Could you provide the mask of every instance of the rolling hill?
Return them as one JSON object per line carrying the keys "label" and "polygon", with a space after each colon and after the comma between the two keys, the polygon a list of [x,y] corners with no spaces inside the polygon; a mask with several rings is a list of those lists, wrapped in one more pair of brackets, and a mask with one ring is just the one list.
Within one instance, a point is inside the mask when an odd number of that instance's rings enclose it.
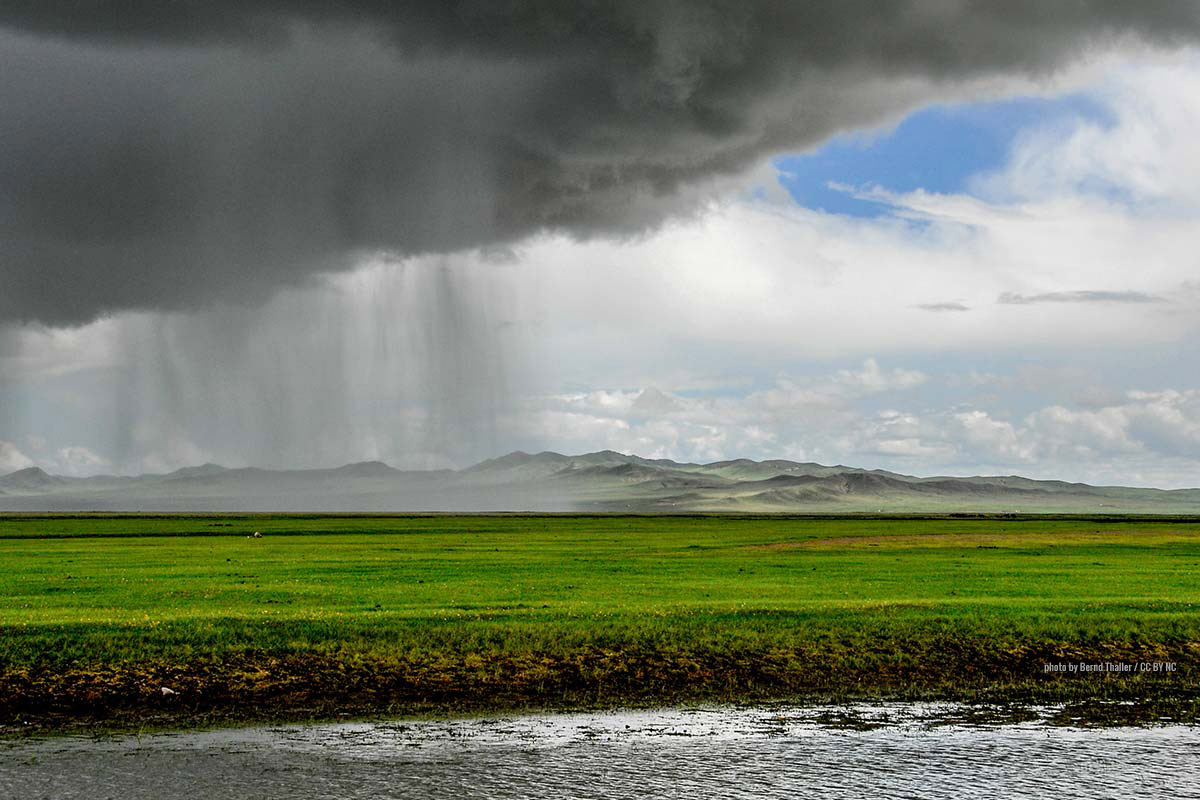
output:
{"label": "rolling hill", "polygon": [[516,452],[460,470],[402,471],[378,461],[355,463],[332,469],[278,470],[201,465],[163,474],[77,478],[50,474],[35,466],[0,477],[0,511],[364,511],[556,511],[660,513],[715,512],[782,513],[923,512],[1200,513],[1200,489],[1169,490],[1091,485],[1011,476],[919,477],[886,471],[775,460],[759,462],[743,459],[705,464],[685,463],[603,451],[575,456],[546,452],[534,454]]}

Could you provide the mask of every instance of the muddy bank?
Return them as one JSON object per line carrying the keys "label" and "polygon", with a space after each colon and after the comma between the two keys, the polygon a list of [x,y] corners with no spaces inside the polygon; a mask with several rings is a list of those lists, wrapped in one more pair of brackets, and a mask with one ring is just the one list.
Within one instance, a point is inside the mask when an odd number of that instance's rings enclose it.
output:
{"label": "muddy bank", "polygon": [[772,650],[732,653],[709,650],[585,649],[564,653],[400,653],[385,658],[348,654],[269,654],[217,661],[147,662],[81,666],[51,664],[0,670],[0,733],[91,728],[185,727],[219,723],[490,712],[529,709],[590,709],[703,702],[750,703],[785,699],[794,702],[833,703],[880,700],[947,700],[987,704],[1064,703],[1086,715],[1117,715],[1144,720],[1200,721],[1200,642],[1155,645],[1039,643],[1001,650],[959,641],[921,641],[876,650]]}

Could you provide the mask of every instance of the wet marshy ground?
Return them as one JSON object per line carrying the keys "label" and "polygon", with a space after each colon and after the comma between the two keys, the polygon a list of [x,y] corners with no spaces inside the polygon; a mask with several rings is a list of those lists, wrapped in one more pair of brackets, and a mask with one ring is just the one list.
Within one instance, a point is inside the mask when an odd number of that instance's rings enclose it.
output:
{"label": "wet marshy ground", "polygon": [[1151,788],[1157,796],[1200,797],[1200,778],[1190,766],[1200,762],[1200,726],[1171,724],[1101,728],[1053,709],[987,715],[963,706],[922,704],[815,708],[777,707],[689,709],[248,728],[96,738],[76,737],[31,738],[0,743],[0,796],[30,798],[206,797],[211,798],[306,798],[705,797],[968,797],[1115,796]]}

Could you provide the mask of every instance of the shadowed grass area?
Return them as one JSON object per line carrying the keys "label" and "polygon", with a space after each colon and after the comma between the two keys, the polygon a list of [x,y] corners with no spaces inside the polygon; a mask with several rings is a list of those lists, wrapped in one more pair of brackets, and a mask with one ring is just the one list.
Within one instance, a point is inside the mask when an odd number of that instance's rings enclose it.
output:
{"label": "shadowed grass area", "polygon": [[[1200,684],[1200,522],[1136,519],[836,519],[704,517],[0,517],[0,719],[123,719],[150,713],[181,719],[220,716],[248,718],[715,699],[900,697],[1055,700],[1109,697],[1195,705]],[[1076,675],[1044,674],[1046,661],[1174,662],[1174,671]]]}

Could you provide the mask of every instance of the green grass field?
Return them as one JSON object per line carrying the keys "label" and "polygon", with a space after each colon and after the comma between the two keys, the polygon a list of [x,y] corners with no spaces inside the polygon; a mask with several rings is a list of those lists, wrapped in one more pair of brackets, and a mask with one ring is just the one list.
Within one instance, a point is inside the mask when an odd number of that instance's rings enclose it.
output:
{"label": "green grass field", "polygon": [[[0,717],[7,722],[44,717],[120,718],[140,714],[241,716],[247,718],[554,705],[792,698],[933,697],[1053,700],[1103,697],[1195,700],[1200,674],[1200,522],[1066,519],[809,519],[709,517],[228,517],[0,517]],[[1175,662],[1169,674],[1065,676],[1043,674],[1045,661]]]}

